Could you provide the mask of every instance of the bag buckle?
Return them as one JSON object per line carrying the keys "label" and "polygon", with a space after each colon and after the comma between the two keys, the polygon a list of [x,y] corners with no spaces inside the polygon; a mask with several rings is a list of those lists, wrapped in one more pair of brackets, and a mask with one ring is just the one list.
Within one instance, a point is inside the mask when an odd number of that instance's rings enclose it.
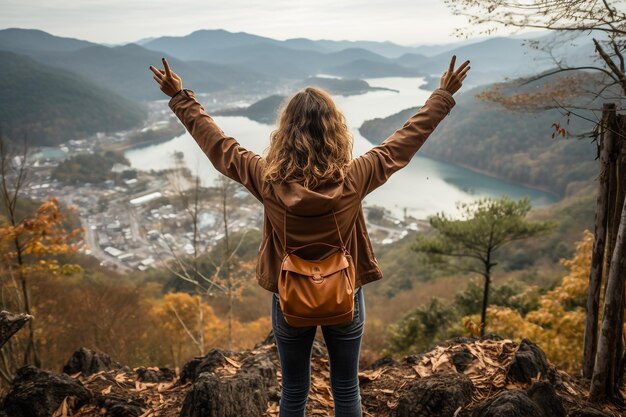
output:
{"label": "bag buckle", "polygon": [[318,266],[313,266],[312,268],[313,272],[312,277],[312,281],[316,283],[320,283],[322,282],[324,277],[321,274],[321,268]]}

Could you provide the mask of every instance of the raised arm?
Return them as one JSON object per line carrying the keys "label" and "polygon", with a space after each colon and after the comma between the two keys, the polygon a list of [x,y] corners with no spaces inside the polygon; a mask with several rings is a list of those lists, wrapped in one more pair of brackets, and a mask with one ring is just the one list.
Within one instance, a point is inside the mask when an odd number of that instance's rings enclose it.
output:
{"label": "raised arm", "polygon": [[[206,113],[203,107],[197,100],[195,94],[191,89],[182,89],[182,82],[178,76],[170,70],[167,62],[164,58],[165,71],[160,71],[162,76],[160,84],[162,91],[170,96],[169,106],[183,124],[216,169],[224,175],[244,185],[258,200],[262,202],[261,181],[261,170],[262,158],[257,154],[244,148],[232,137],[226,135],[215,122],[213,118]],[[154,78],[159,82],[157,74]]]}
{"label": "raised arm", "polygon": [[351,163],[347,177],[352,180],[362,198],[386,182],[391,175],[408,164],[415,154],[442,120],[448,115],[456,103],[452,95],[460,87],[468,68],[468,61],[461,65],[457,71],[453,71],[455,56],[453,56],[449,68],[442,77],[440,87],[433,91],[419,111],[409,118],[401,128],[396,131],[379,145],[374,147],[364,154],[354,159]]}

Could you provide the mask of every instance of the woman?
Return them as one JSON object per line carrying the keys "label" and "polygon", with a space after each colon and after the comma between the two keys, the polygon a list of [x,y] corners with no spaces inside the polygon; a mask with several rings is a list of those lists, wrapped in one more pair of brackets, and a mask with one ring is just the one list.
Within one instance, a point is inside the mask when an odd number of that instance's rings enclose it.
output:
{"label": "woman", "polygon": [[[280,417],[304,416],[310,385],[310,357],[317,326],[293,327],[286,323],[279,304],[277,282],[283,253],[282,244],[293,247],[313,242],[323,242],[338,245],[337,227],[356,266],[356,283],[354,317],[348,324],[321,326],[329,356],[331,389],[334,401],[335,416],[362,416],[358,379],[359,357],[365,315],[362,285],[381,279],[382,273],[373,252],[367,232],[361,202],[366,195],[386,182],[389,176],[406,165],[436,127],[456,104],[452,95],[460,88],[469,68],[469,59],[454,70],[455,59],[454,55],[437,88],[417,113],[385,141],[358,158],[352,159],[352,139],[344,118],[328,94],[318,88],[307,88],[294,95],[281,110],[276,129],[272,133],[264,158],[244,148],[233,138],[225,135],[196,99],[194,92],[183,88],[181,78],[171,70],[164,57],[162,70],[149,66],[161,90],[170,97],[169,106],[181,121],[218,171],[245,186],[264,205],[264,230],[259,252],[256,274],[259,285],[272,292],[272,324],[282,371],[282,394],[280,402]],[[299,255],[307,259],[321,259],[329,254],[314,245],[302,249]]]}

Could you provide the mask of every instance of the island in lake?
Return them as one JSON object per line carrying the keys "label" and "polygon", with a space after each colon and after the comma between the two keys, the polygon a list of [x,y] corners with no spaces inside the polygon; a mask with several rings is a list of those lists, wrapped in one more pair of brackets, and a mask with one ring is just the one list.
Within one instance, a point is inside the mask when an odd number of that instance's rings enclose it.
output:
{"label": "island in lake", "polygon": [[[398,92],[398,90],[382,87],[371,86],[366,81],[357,79],[347,79],[320,77],[310,77],[297,84],[296,88],[304,88],[310,86],[318,87],[332,94],[341,95],[345,96],[363,94],[372,91],[391,91]],[[247,107],[232,108],[219,110],[213,112],[214,115],[225,116],[245,116],[252,120],[265,124],[273,124],[276,120],[280,106],[281,106],[287,97],[280,95],[272,95],[258,101]]]}

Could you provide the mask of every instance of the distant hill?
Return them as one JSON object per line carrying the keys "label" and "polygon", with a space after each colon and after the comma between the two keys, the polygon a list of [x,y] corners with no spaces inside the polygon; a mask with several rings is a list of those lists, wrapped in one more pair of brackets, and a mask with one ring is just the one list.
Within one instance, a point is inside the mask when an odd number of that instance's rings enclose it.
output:
{"label": "distant hill", "polygon": [[[0,29],[0,49],[27,55],[47,65],[63,68],[80,74],[107,89],[134,100],[150,100],[164,98],[155,87],[147,68],[150,64],[159,65],[161,57],[165,56],[191,89],[207,93],[232,89],[259,92],[270,94],[280,90],[285,81],[297,81],[325,73],[347,78],[386,77],[441,76],[453,54],[457,54],[457,63],[470,59],[473,68],[465,84],[475,86],[503,80],[510,77],[534,74],[553,65],[546,55],[524,45],[520,37],[492,37],[480,40],[476,39],[442,45],[403,46],[388,42],[311,40],[302,38],[281,40],[240,32],[236,33],[223,30],[199,30],[184,36],[170,36],[140,39],[141,45],[134,43],[111,47],[80,40],[55,36],[39,30],[25,29]],[[592,61],[587,57],[592,41],[582,36],[576,48],[567,49],[566,57],[571,64],[584,65]]]}
{"label": "distant hill", "polygon": [[[185,62],[159,52],[152,51],[135,44],[129,44],[121,46],[109,47],[87,42],[57,37],[41,31],[27,30],[0,30],[0,49],[8,50],[29,56],[45,65],[61,68],[74,72],[99,85],[132,100],[150,100],[167,98],[158,88],[148,67],[152,65],[162,68],[161,57],[166,56],[171,65],[172,69],[180,75],[186,86],[200,92],[211,92],[231,88],[263,88],[268,79],[253,70],[230,65],[214,64],[204,61]],[[51,49],[36,49],[31,46],[36,42],[52,45]],[[17,38],[27,39],[21,41]]]}
{"label": "distant hill", "polygon": [[[366,66],[361,72],[368,74],[381,73],[380,68],[387,68],[383,75],[387,76],[400,75],[404,76],[416,74],[415,69],[408,69],[390,59],[362,46],[377,44],[373,42],[334,43],[330,41],[313,41],[302,39],[284,41],[243,33],[233,33],[222,30],[201,30],[182,37],[163,37],[154,39],[143,44],[146,48],[163,52],[184,60],[193,59],[216,63],[233,64],[252,69],[265,75],[274,77],[278,76],[294,79],[311,77],[321,73],[330,73],[343,76],[348,71],[339,67],[346,65]],[[377,66],[377,71],[369,70],[371,66],[377,64],[386,66]],[[343,48],[335,48],[340,44]],[[341,72],[333,72],[336,68]]]}
{"label": "distant hill", "polygon": [[360,59],[341,65],[333,66],[326,69],[325,72],[345,77],[356,78],[370,78],[396,76],[405,77],[414,77],[426,74],[415,69],[411,69],[395,63],[376,62],[364,59]]}
{"label": "distant hill", "polygon": [[[542,71],[554,65],[547,54],[526,46],[521,36],[494,36],[482,39],[473,39],[439,45],[403,46],[388,42],[311,40],[303,38],[291,39],[283,41],[241,32],[234,33],[223,30],[200,30],[182,37],[160,37],[144,43],[145,48],[161,51],[184,60],[193,59],[226,64],[235,64],[261,72],[268,76],[280,76],[292,78],[305,78],[322,72],[345,77],[376,77],[430,75],[443,73],[452,55],[456,54],[459,63],[469,58],[472,63],[472,73],[468,78],[467,84],[479,85],[503,80],[507,77],[523,76]],[[571,64],[588,65],[590,61],[577,49],[567,49],[564,56],[570,58]],[[579,43],[587,53],[593,44],[591,38],[582,36]],[[532,38],[551,40],[549,33],[545,35],[528,35]]]}
{"label": "distant hill", "polygon": [[0,50],[10,51],[20,53],[39,51],[52,52],[71,52],[85,47],[98,45],[92,42],[71,38],[55,36],[41,30],[33,29],[9,28],[0,30]]}
{"label": "distant hill", "polygon": [[[481,87],[458,93],[455,97],[457,104],[448,117],[444,119],[419,152],[424,155],[477,170],[515,182],[543,188],[562,196],[567,195],[579,188],[592,182],[597,174],[596,145],[589,140],[557,138],[551,139],[553,121],[565,124],[565,117],[557,110],[529,113],[507,111],[498,104],[477,99],[473,96],[487,87]],[[414,107],[384,118],[365,121],[359,130],[362,135],[373,143],[378,144],[403,125],[406,120],[420,108]],[[572,115],[568,129],[574,133],[590,131],[592,124]],[[527,90],[539,88],[561,76],[557,74],[523,87]],[[590,111],[577,110],[581,115],[596,120]]]}
{"label": "distant hill", "polygon": [[14,140],[21,140],[25,134],[32,145],[53,145],[86,135],[90,135],[100,131],[109,132],[128,129],[140,125],[147,115],[146,110],[141,106],[98,86],[78,75],[64,70],[43,65],[25,56],[5,51],[0,51],[0,92],[0,128],[3,134]]}

